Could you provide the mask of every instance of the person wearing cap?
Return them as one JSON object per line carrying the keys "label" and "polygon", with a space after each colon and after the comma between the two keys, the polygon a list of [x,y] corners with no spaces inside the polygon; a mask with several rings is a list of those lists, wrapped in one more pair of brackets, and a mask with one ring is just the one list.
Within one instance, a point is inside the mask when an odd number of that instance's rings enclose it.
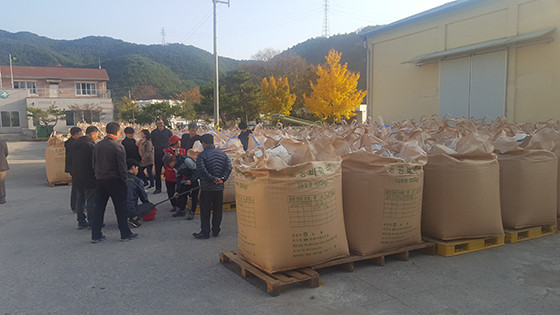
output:
{"label": "person wearing cap", "polygon": [[[201,141],[201,135],[197,135],[198,125],[194,122],[188,123],[188,133],[183,135],[181,139],[181,146],[188,154],[188,150],[192,149],[195,142],[197,141]],[[198,188],[198,181],[192,181],[191,185],[188,185],[187,190],[194,190],[190,193],[191,201],[191,212],[189,212],[188,219],[193,218],[193,211],[195,211],[198,205],[200,190],[194,188]]]}
{"label": "person wearing cap", "polygon": [[[218,236],[221,230],[223,198],[224,182],[228,179],[232,169],[231,161],[225,153],[214,146],[213,136],[210,134],[204,134],[201,141],[204,150],[197,156],[196,167],[200,179],[201,195],[200,201],[201,225],[201,232],[192,234],[196,239],[208,239],[211,231],[214,237]],[[210,226],[210,214],[211,210],[213,214],[212,219],[212,226]]]}
{"label": "person wearing cap", "polygon": [[161,172],[163,165],[163,161],[164,149],[168,147],[169,138],[173,135],[171,131],[165,127],[164,122],[160,117],[156,121],[157,128],[151,132],[151,138],[154,149],[155,178],[155,189],[153,193],[156,194],[161,193],[161,188],[162,184],[161,179]]}
{"label": "person wearing cap", "polygon": [[[164,174],[167,191],[168,199],[174,196],[176,190],[177,180],[175,171],[173,167],[168,164],[164,164]],[[178,136],[174,135],[169,138],[169,147],[164,150],[164,154],[169,154],[175,156],[181,155],[186,156],[186,152],[185,149],[181,148],[180,139]],[[173,207],[170,211],[172,212],[180,210],[180,205],[177,199],[175,198],[170,200]],[[163,157],[162,160],[163,163]]]}

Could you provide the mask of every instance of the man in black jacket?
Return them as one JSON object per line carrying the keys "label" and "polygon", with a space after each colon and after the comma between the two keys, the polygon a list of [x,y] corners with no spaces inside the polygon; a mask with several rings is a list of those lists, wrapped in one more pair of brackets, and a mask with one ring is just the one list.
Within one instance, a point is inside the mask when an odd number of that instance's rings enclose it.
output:
{"label": "man in black jacket", "polygon": [[139,162],[141,159],[138,146],[136,145],[136,141],[134,138],[134,129],[131,127],[126,127],[124,130],[125,135],[125,139],[123,139],[121,143],[125,148],[126,156],[127,160],[129,159],[133,159]]}
{"label": "man in black jacket", "polygon": [[181,142],[181,146],[186,152],[190,149],[192,149],[195,142],[201,140],[201,136],[197,134],[198,125],[194,122],[192,122],[188,124],[188,133],[182,135]]}
{"label": "man in black jacket", "polygon": [[[72,175],[71,170],[72,169],[71,162],[71,147],[73,143],[83,135],[82,130],[80,127],[75,126],[70,129],[70,138],[64,142],[65,150],[65,172]],[[70,203],[72,212],[77,212],[76,208],[77,194],[76,188],[72,185],[71,192],[71,196]]]}
{"label": "man in black jacket", "polygon": [[[200,207],[201,215],[201,232],[192,234],[196,239],[208,239],[211,229],[213,236],[217,237],[221,231],[220,227],[222,218],[223,197],[224,183],[228,178],[232,170],[231,162],[227,155],[219,149],[216,149],[213,143],[213,137],[210,133],[202,136],[201,142],[204,149],[197,157],[196,168],[200,179],[201,195]],[[213,211],[212,222],[212,228],[210,228],[210,211]]]}
{"label": "man in black jacket", "polygon": [[84,229],[90,226],[87,219],[84,208],[88,209],[90,218],[95,211],[95,187],[96,183],[93,166],[93,157],[95,142],[98,138],[99,131],[97,127],[93,126],[89,126],[86,130],[86,135],[81,137],[72,144],[71,149],[71,172],[73,181],[72,185],[76,190],[76,207],[77,213],[78,229]]}
{"label": "man in black jacket", "polygon": [[169,129],[165,128],[164,123],[162,119],[156,119],[156,126],[158,127],[151,132],[151,138],[154,148],[155,179],[156,186],[153,193],[156,194],[161,193],[161,188],[162,184],[161,179],[161,172],[163,165],[163,158],[164,152],[163,150],[169,146],[169,139],[173,134]]}
{"label": "man in black jacket", "polygon": [[106,125],[106,132],[107,136],[101,142],[97,143],[94,149],[94,166],[96,181],[95,211],[92,222],[92,242],[97,243],[106,239],[101,230],[107,203],[110,196],[114,206],[121,237],[121,241],[126,241],[138,238],[138,234],[131,232],[127,221],[127,176],[126,155],[124,147],[117,140],[120,129],[120,125],[114,121]]}

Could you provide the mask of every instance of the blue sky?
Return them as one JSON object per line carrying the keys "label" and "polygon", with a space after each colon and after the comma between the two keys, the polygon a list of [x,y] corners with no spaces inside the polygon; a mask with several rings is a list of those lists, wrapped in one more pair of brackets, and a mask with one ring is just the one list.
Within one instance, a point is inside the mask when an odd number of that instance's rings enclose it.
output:
{"label": "blue sky", "polygon": [[[208,51],[213,52],[212,13],[212,0],[134,0],[104,0],[90,1],[64,0],[49,1],[41,0],[28,0],[24,1],[2,1],[0,8],[3,12],[0,28],[10,32],[27,31],[55,39],[76,39],[92,35],[110,37],[140,44],[162,44],[161,30],[165,28],[165,39],[167,43],[181,43],[195,46]],[[248,59],[259,50],[273,48],[282,51],[308,39],[322,35],[324,16],[324,0],[230,0],[230,6],[218,3],[218,55],[239,59]],[[328,20],[330,35],[353,32],[366,25],[386,24],[449,2],[451,0],[329,0]]]}

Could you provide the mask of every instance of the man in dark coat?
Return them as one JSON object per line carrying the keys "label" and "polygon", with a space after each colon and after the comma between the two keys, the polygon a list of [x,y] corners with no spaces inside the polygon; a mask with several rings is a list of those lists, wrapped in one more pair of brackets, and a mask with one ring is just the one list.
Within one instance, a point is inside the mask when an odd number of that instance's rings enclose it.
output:
{"label": "man in dark coat", "polygon": [[94,204],[95,198],[95,186],[96,184],[93,165],[93,157],[95,142],[98,138],[99,132],[98,128],[94,126],[89,126],[86,130],[86,135],[81,137],[72,144],[71,149],[71,170],[73,182],[72,185],[77,190],[76,201],[77,218],[78,224],[78,229],[84,229],[90,226],[84,211],[85,207],[90,212],[89,217],[94,212],[95,208]]}
{"label": "man in dark coat", "polygon": [[9,169],[7,158],[8,154],[9,154],[7,145],[5,141],[0,139],[0,204],[2,204],[6,203],[6,195],[5,182],[7,170]]}
{"label": "man in dark coat", "polygon": [[120,233],[121,241],[126,241],[138,238],[138,234],[131,232],[127,220],[128,216],[127,211],[127,176],[126,155],[124,147],[117,140],[120,130],[120,125],[116,122],[111,122],[106,125],[106,138],[95,145],[94,152],[94,168],[96,180],[96,187],[95,210],[91,223],[92,233],[92,242],[97,243],[106,239],[102,232],[102,226],[107,203],[110,196],[114,207]]}
{"label": "man in dark coat", "polygon": [[[197,157],[196,168],[200,179],[201,199],[200,203],[201,221],[201,232],[192,234],[196,239],[209,239],[210,230],[215,238],[219,235],[221,228],[224,183],[228,178],[232,170],[231,162],[227,155],[223,152],[215,147],[213,143],[213,136],[209,134],[202,135],[202,145],[204,149]],[[212,211],[212,227],[210,227],[210,211]]]}
{"label": "man in dark coat", "polygon": [[197,134],[198,125],[194,122],[190,122],[188,126],[188,133],[182,135],[181,142],[181,147],[187,151],[193,148],[194,143],[201,140],[201,136]]}
{"label": "man in dark coat", "polygon": [[170,129],[165,128],[164,123],[162,119],[157,119],[156,124],[157,128],[151,132],[151,138],[154,148],[155,179],[156,186],[153,193],[156,194],[161,193],[161,188],[162,184],[161,179],[161,173],[163,165],[163,161],[164,149],[169,146],[169,138],[173,135]]}
{"label": "man in dark coat", "polygon": [[[82,130],[80,127],[75,126],[70,129],[70,138],[64,143],[65,147],[65,172],[72,175],[71,170],[71,147],[73,143],[83,135]],[[72,212],[76,212],[77,191],[74,186],[72,186],[71,191],[71,197],[70,202]]]}
{"label": "man in dark coat", "polygon": [[123,139],[121,143],[125,148],[126,155],[127,159],[133,159],[139,162],[141,159],[138,146],[136,145],[136,141],[134,138],[134,129],[131,127],[127,127],[124,129],[125,135],[125,139]]}

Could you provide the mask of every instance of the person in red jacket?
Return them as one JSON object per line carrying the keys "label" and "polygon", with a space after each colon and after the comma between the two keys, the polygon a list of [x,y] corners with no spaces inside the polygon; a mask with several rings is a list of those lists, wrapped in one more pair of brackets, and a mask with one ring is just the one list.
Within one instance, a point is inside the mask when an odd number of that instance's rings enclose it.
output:
{"label": "person in red jacket", "polygon": [[[168,198],[173,197],[175,193],[177,181],[175,170],[169,165],[165,165],[164,172]],[[170,154],[175,156],[180,155],[186,156],[186,152],[185,149],[181,148],[180,139],[178,136],[174,135],[169,138],[169,147],[164,149],[164,154]],[[173,207],[170,211],[172,212],[177,211],[180,209],[179,201],[175,198],[170,200]]]}

